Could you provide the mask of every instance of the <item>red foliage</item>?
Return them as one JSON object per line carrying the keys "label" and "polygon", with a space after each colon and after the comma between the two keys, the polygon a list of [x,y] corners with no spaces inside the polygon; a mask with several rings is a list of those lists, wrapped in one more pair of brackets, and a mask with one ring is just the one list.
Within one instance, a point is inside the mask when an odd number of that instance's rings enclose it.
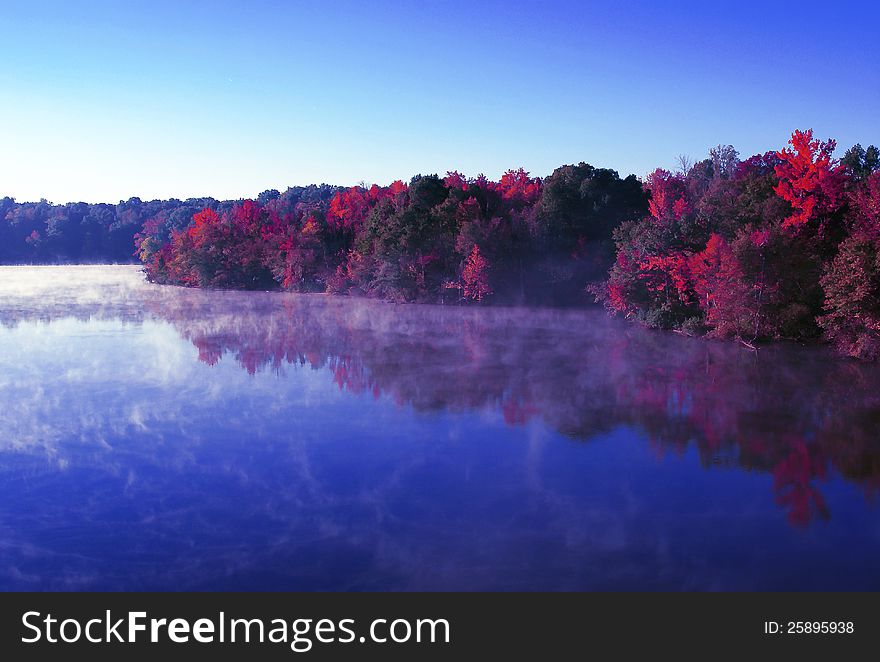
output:
{"label": "red foliage", "polygon": [[875,216],[872,223],[868,217],[857,224],[855,231],[840,244],[837,255],[826,267],[821,282],[824,292],[824,302],[825,314],[818,320],[828,339],[832,341],[842,353],[858,358],[870,360],[880,360],[880,230]]}
{"label": "red foliage", "polygon": [[359,187],[352,187],[347,191],[339,192],[330,200],[327,216],[328,223],[332,229],[350,229],[355,228],[362,224],[369,212],[371,204],[378,200],[381,194],[377,186],[369,194]]}
{"label": "red foliage", "polygon": [[674,218],[681,219],[690,212],[690,205],[684,197],[678,197],[673,204],[672,212]]}
{"label": "red foliage", "polygon": [[478,246],[475,246],[466,260],[465,265],[462,271],[463,297],[476,301],[480,301],[485,297],[493,293],[490,285],[488,276],[489,266],[487,261],[480,253]]}
{"label": "red foliage", "polygon": [[850,197],[853,221],[853,231],[872,237],[880,237],[880,171],[877,171],[864,180],[861,185],[855,187]]}
{"label": "red foliage", "polygon": [[712,234],[705,249],[691,257],[690,265],[694,286],[700,307],[706,315],[706,323],[719,335],[743,335],[753,326],[752,322],[755,314],[751,289],[744,283],[744,272],[729,244],[720,235]]}
{"label": "red foliage", "polygon": [[187,231],[188,235],[196,241],[201,242],[206,240],[210,232],[216,228],[221,220],[219,216],[212,208],[206,208],[193,215],[193,223]]}
{"label": "red foliage", "polygon": [[627,299],[622,285],[618,283],[610,283],[608,287],[608,304],[611,309],[617,312],[626,313],[628,308]]}
{"label": "red foliage", "polygon": [[468,191],[468,181],[462,174],[457,171],[449,171],[444,178],[444,184],[451,189],[459,189],[463,191]]}
{"label": "red foliage", "polygon": [[647,257],[639,262],[640,276],[645,282],[648,290],[654,292],[663,293],[667,299],[675,298],[684,303],[690,301],[692,293],[691,278],[689,263],[689,256],[683,253],[673,253],[668,255],[654,256]]}
{"label": "red foliage", "polygon": [[240,204],[233,207],[230,213],[231,218],[231,222],[237,232],[249,234],[255,233],[262,227],[265,217],[265,213],[262,207],[258,203],[250,199],[246,199]]}
{"label": "red foliage", "polygon": [[767,228],[762,230],[755,230],[750,233],[749,237],[755,247],[760,248],[766,247],[770,240],[770,232]]}
{"label": "red foliage", "polygon": [[813,138],[813,133],[812,129],[805,131],[795,130],[789,142],[791,148],[785,148],[776,153],[782,162],[775,166],[775,172],[780,180],[774,191],[793,206],[794,213],[783,222],[783,226],[799,229],[813,223],[819,231],[823,230],[829,216],[839,208],[843,200],[845,174],[832,157],[836,144],[835,140],[821,141]]}
{"label": "red foliage", "polygon": [[409,186],[405,183],[400,180],[396,180],[387,187],[387,191],[390,196],[396,196],[407,191]]}
{"label": "red foliage", "polygon": [[[249,199],[236,204],[210,202],[185,225],[192,206],[182,214],[163,210],[148,220],[135,240],[150,280],[194,286],[261,288],[357,293],[399,300],[440,300],[444,288],[458,289],[465,300],[480,301],[491,294],[520,301],[540,299],[574,302],[571,292],[592,291],[607,307],[652,327],[754,338],[816,339],[822,331],[848,354],[870,358],[880,355],[880,175],[843,168],[832,158],[835,142],[814,140],[812,131],[795,131],[787,148],[737,162],[731,147],[723,169],[715,168],[711,158],[697,163],[684,174],[658,169],[647,176],[640,190],[636,178],[619,179],[615,172],[582,164],[559,168],[543,182],[521,168],[505,172],[498,182],[450,171],[442,179],[432,174],[385,186],[313,187],[261,194],[262,204]],[[33,253],[49,253],[62,216],[47,215],[50,230],[44,235],[28,224],[19,231]],[[610,263],[609,280],[602,286],[595,283]],[[612,262],[612,238],[618,252]],[[21,213],[37,214],[37,206]],[[128,205],[127,214],[141,205]]]}
{"label": "red foliage", "polygon": [[645,188],[650,192],[649,211],[654,218],[659,220],[672,219],[680,219],[690,211],[690,206],[686,198],[686,183],[683,177],[658,168],[647,176],[645,182]]}
{"label": "red foliage", "polygon": [[515,170],[509,170],[504,173],[495,188],[501,195],[504,200],[511,201],[524,205],[531,205],[540,197],[542,188],[540,178],[530,178],[529,173],[522,168]]}
{"label": "red foliage", "polygon": [[[612,312],[627,315],[634,308],[630,291],[632,283],[638,278],[638,261],[633,259],[627,252],[620,250],[617,254],[615,262],[612,268],[604,299],[606,307]],[[603,300],[600,294],[599,300]]]}

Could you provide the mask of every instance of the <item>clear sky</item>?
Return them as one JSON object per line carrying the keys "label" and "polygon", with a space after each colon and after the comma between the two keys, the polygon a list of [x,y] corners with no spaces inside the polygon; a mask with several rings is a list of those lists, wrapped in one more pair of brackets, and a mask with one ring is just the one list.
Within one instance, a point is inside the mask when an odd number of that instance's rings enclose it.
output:
{"label": "clear sky", "polygon": [[210,195],[219,198],[251,197],[266,189],[321,182],[349,185],[362,181],[383,183],[450,169],[497,178],[505,169],[521,166],[542,177],[561,164],[583,161],[642,176],[656,166],[673,167],[678,153],[700,158],[712,144],[734,144],[743,156],[783,146],[793,128],[814,128],[819,137],[835,137],[841,145],[880,143],[880,3],[875,1],[645,2],[517,2],[332,2],[199,2],[175,1],[54,2],[1,0],[0,27],[0,194],[28,200],[115,202],[135,195],[145,199]]}

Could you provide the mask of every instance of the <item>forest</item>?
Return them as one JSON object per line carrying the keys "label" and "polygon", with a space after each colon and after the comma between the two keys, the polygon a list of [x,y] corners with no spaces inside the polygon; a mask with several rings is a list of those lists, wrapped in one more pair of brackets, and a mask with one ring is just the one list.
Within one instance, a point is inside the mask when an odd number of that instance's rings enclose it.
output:
{"label": "forest", "polygon": [[642,180],[583,163],[561,166],[543,180],[520,169],[508,171],[497,181],[450,172],[443,176],[421,175],[386,186],[313,186],[264,191],[255,200],[219,201],[210,198],[143,202],[136,198],[114,205],[22,203],[0,198],[0,263],[125,262],[140,258],[152,282],[197,287],[325,292],[418,302],[587,305],[598,301],[610,311],[651,327],[713,337],[734,338],[750,346],[764,340],[831,341],[843,354],[867,360],[880,359],[880,149],[855,145],[836,160],[836,141],[818,139],[809,131],[794,131],[786,147],[743,159],[731,145],[717,147],[695,164],[682,157],[676,172],[657,168]]}

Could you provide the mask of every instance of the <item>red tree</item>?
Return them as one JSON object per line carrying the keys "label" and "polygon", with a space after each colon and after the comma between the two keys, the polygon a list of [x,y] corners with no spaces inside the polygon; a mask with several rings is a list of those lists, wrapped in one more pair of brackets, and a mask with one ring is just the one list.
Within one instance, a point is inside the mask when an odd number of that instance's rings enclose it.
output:
{"label": "red tree", "polygon": [[337,192],[330,202],[327,214],[328,225],[333,229],[354,229],[361,225],[369,212],[370,206],[369,193],[358,187],[351,187],[348,191]]}
{"label": "red tree", "polygon": [[845,177],[837,162],[832,157],[836,144],[835,140],[821,141],[813,138],[813,133],[812,129],[805,131],[795,130],[789,142],[791,148],[785,148],[777,153],[782,162],[774,168],[779,181],[775,189],[777,194],[791,204],[794,213],[783,221],[783,227],[799,229],[812,224],[820,234],[824,231],[831,215],[838,210],[843,200]]}
{"label": "red tree", "polygon": [[480,301],[485,297],[493,293],[489,281],[488,275],[489,267],[488,262],[480,253],[478,246],[475,246],[466,260],[462,273],[463,291],[464,297],[476,301]]}
{"label": "red tree", "polygon": [[645,182],[645,188],[650,192],[649,211],[654,218],[659,220],[672,219],[681,219],[691,209],[686,197],[686,180],[682,177],[659,168],[647,176]]}
{"label": "red tree", "polygon": [[515,170],[509,170],[504,173],[495,187],[504,200],[523,205],[531,205],[540,197],[542,188],[540,178],[529,178],[529,173],[522,168]]}
{"label": "red tree", "polygon": [[744,272],[731,247],[720,235],[712,234],[705,249],[691,257],[690,267],[696,294],[701,308],[706,313],[706,323],[716,335],[730,335],[742,336],[751,333],[758,312],[753,289],[744,282]]}

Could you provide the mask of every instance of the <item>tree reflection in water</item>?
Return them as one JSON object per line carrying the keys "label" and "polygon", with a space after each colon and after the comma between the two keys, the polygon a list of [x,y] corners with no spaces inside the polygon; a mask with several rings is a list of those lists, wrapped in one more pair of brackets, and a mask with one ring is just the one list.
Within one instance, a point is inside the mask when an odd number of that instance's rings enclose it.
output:
{"label": "tree reflection in water", "polygon": [[863,498],[876,496],[880,471],[880,370],[836,357],[822,348],[773,345],[755,354],[741,347],[641,329],[606,317],[602,311],[396,305],[361,299],[275,293],[204,291],[147,285],[135,268],[0,269],[0,500],[0,588],[367,588],[526,588],[530,589],[709,588],[839,589],[878,586],[876,512]]}
{"label": "tree reflection in water", "polygon": [[565,436],[584,441],[619,426],[634,426],[643,431],[660,453],[680,453],[694,444],[705,467],[730,467],[772,473],[778,502],[794,525],[804,526],[816,517],[830,516],[819,487],[831,471],[861,485],[869,497],[880,487],[880,374],[876,367],[838,359],[822,348],[776,345],[753,352],[730,344],[709,342],[635,328],[606,318],[602,312],[405,305],[318,296],[176,290],[174,299],[148,306],[151,313],[169,322],[198,349],[200,360],[212,366],[227,356],[251,374],[264,369],[279,372],[298,365],[327,370],[340,389],[358,393],[384,394],[417,411],[499,409],[508,425],[522,425],[536,416]]}

